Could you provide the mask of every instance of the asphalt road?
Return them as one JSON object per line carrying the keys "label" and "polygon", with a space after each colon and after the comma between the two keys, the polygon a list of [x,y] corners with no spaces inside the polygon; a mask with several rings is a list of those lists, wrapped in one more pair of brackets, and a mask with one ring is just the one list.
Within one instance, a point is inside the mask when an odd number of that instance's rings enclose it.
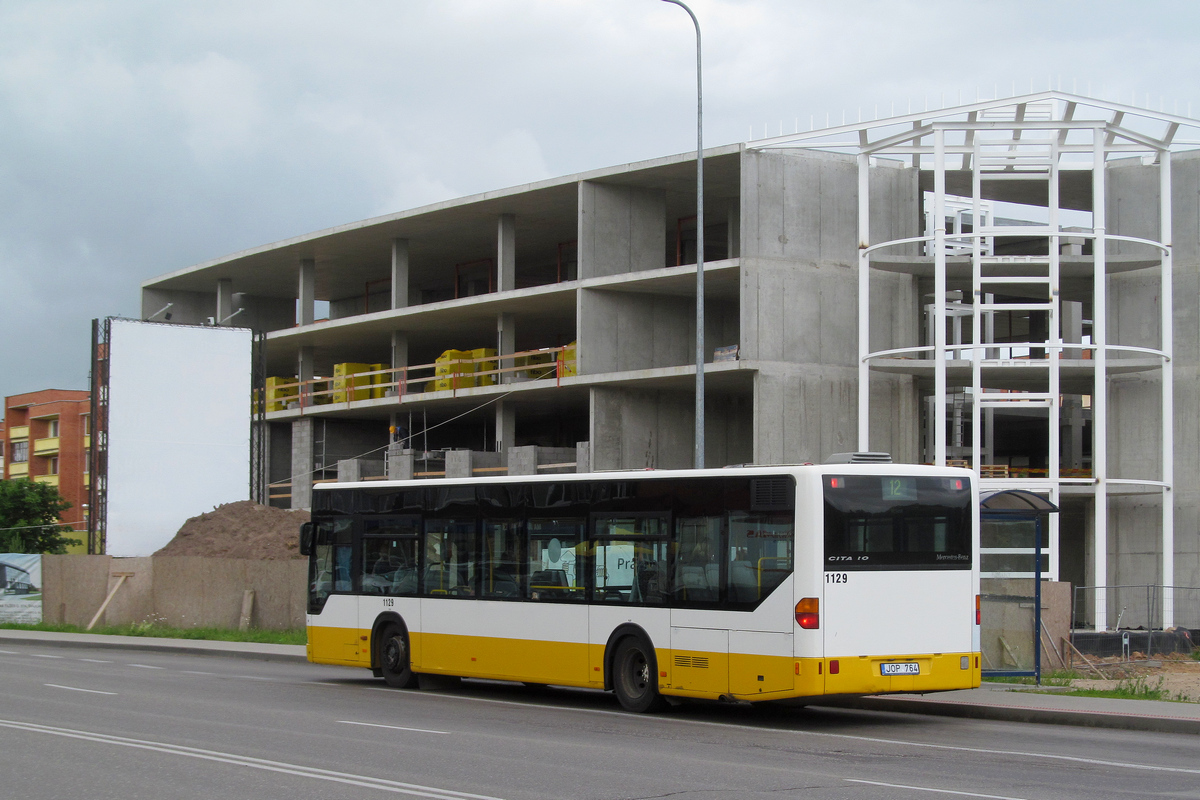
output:
{"label": "asphalt road", "polygon": [[364,670],[228,658],[94,649],[78,650],[4,642],[0,647],[0,797],[26,800],[170,798],[323,798],[419,797],[449,800],[492,798],[669,798],[676,800],[723,798],[1067,798],[1200,797],[1200,737],[930,717],[839,709],[688,705],[657,716],[630,715],[605,694],[471,681],[454,690],[392,691]]}

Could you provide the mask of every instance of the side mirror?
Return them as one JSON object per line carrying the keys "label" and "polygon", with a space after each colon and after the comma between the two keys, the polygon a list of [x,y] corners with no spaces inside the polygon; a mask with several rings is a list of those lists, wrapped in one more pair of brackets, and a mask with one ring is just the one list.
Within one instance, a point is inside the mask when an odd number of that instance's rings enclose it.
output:
{"label": "side mirror", "polygon": [[313,537],[313,524],[310,522],[305,522],[300,526],[299,539],[299,550],[301,555],[308,556],[312,553]]}

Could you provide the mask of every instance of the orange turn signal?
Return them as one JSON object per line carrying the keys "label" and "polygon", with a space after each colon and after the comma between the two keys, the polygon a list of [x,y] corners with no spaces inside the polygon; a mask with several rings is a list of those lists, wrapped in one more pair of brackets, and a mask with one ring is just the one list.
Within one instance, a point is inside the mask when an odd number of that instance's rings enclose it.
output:
{"label": "orange turn signal", "polygon": [[797,604],[795,608],[795,617],[798,625],[804,629],[819,629],[819,598],[803,598]]}

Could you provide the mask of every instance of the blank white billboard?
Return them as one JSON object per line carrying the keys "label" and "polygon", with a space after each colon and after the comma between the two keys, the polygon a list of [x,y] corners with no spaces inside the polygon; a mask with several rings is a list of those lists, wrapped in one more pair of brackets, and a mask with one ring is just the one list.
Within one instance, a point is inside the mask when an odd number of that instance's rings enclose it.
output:
{"label": "blank white billboard", "polygon": [[250,418],[252,335],[249,329],[179,325],[112,319],[108,344],[109,364],[106,553],[117,556],[146,556],[165,545],[188,518],[211,510],[215,505],[249,499]]}

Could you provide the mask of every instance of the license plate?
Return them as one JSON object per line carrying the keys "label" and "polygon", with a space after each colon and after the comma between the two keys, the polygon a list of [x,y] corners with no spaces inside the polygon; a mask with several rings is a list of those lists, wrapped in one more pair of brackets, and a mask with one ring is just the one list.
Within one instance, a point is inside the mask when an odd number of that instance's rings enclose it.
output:
{"label": "license plate", "polygon": [[881,674],[885,676],[910,675],[920,675],[920,669],[919,664],[915,662],[901,662],[897,663],[881,663]]}

